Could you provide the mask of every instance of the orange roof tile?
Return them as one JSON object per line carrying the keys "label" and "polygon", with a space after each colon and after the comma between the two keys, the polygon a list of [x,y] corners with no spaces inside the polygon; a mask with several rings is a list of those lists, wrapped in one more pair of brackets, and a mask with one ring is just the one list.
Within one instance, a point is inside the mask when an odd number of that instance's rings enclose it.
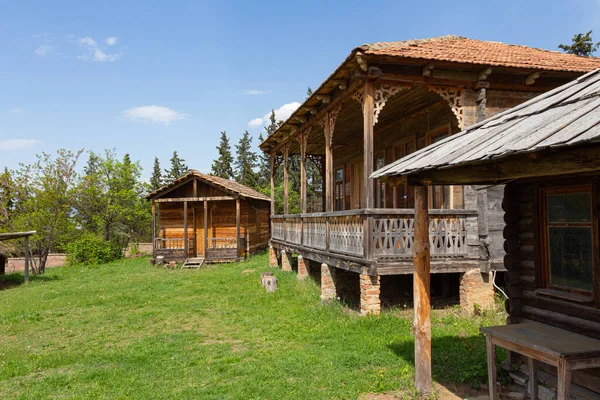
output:
{"label": "orange roof tile", "polygon": [[365,45],[358,48],[368,55],[389,56],[410,58],[496,66],[536,69],[540,70],[586,72],[600,68],[600,59],[592,57],[583,57],[559,52],[497,42],[476,40],[452,35],[439,37],[395,42],[381,42]]}

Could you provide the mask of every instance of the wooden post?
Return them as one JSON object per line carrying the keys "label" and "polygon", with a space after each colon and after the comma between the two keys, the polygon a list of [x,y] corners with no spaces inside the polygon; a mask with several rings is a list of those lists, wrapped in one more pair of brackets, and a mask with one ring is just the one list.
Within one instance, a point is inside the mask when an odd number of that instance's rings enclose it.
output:
{"label": "wooden post", "polygon": [[184,200],[184,235],[183,233],[184,239],[184,258],[187,259],[189,254],[189,250],[188,231],[188,202]]}
{"label": "wooden post", "polygon": [[[364,90],[363,111],[363,120],[364,140],[363,147],[364,173],[363,182],[364,190],[363,195],[364,197],[363,202],[364,208],[369,209],[374,208],[374,187],[373,180],[370,176],[373,171],[373,143],[374,121],[374,99],[375,89],[373,81],[369,80],[365,82]],[[373,220],[371,216],[365,214],[363,221],[363,234],[364,240],[363,245],[364,253],[364,257],[367,261],[372,259],[372,228]]]}
{"label": "wooden post", "polygon": [[151,209],[152,215],[152,257],[154,263],[156,259],[156,206],[154,201],[153,200]]}
{"label": "wooden post", "polygon": [[321,158],[320,168],[322,183],[322,206],[321,211],[325,212],[327,203],[326,200],[326,175],[325,162],[325,158],[324,154]]}
{"label": "wooden post", "polygon": [[29,245],[29,237],[27,236],[25,237],[24,246],[25,256],[24,277],[24,283],[28,283],[29,281],[29,266],[30,262]]}
{"label": "wooden post", "polygon": [[289,211],[289,202],[288,204],[289,196],[289,179],[288,168],[289,148],[289,144],[285,144],[283,147],[284,167],[284,214],[288,215]]}
{"label": "wooden post", "polygon": [[332,136],[331,127],[329,121],[329,117],[330,116],[326,115],[324,131],[325,137],[325,200],[325,212],[333,212],[333,192],[334,188],[333,181],[333,170],[332,147]]}
{"label": "wooden post", "polygon": [[208,246],[208,201],[204,199],[203,210],[203,233],[204,253],[204,257],[206,258]]}
{"label": "wooden post", "polygon": [[303,214],[307,213],[307,181],[306,160],[307,132],[303,132],[300,138],[301,167],[300,172],[301,188],[300,186],[301,204],[301,213]]}
{"label": "wooden post", "polygon": [[492,340],[491,335],[486,335],[486,345],[487,353],[488,361],[487,359],[488,367],[488,374],[489,394],[490,400],[497,400],[496,379],[496,347]]}
{"label": "wooden post", "polygon": [[236,259],[239,263],[240,259],[240,232],[241,218],[240,205],[240,201],[239,196],[236,200],[236,226],[237,248],[237,254]]}
{"label": "wooden post", "polygon": [[431,393],[432,388],[431,367],[431,336],[430,313],[430,253],[429,230],[428,201],[428,188],[424,186],[414,186],[415,208],[414,235],[413,243],[414,285],[413,301],[414,305],[414,317],[415,365],[415,385],[417,390],[427,394]]}
{"label": "wooden post", "polygon": [[270,157],[270,191],[271,203],[270,214],[273,215],[275,214],[275,154],[271,152]]}

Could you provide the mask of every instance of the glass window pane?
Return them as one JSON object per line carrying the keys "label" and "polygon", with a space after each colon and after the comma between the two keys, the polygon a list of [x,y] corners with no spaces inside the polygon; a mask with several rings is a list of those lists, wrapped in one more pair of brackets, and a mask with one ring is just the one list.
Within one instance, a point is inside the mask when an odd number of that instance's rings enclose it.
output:
{"label": "glass window pane", "polygon": [[593,291],[593,272],[592,249],[592,231],[590,227],[548,227],[548,245],[550,277],[550,285],[588,291]]}
{"label": "glass window pane", "polygon": [[546,199],[547,209],[547,219],[549,223],[572,222],[576,222],[583,223],[591,221],[591,214],[590,193],[569,193],[567,194],[562,194],[548,195]]}
{"label": "glass window pane", "polygon": [[343,180],[343,169],[340,169],[336,170],[336,182],[342,182]]}

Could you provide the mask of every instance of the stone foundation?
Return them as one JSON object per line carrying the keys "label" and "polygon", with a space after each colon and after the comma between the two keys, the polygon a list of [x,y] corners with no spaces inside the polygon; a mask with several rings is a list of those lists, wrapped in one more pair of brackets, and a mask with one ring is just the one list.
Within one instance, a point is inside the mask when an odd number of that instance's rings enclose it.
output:
{"label": "stone foundation", "polygon": [[336,300],[337,296],[336,288],[334,278],[335,271],[335,267],[331,267],[326,264],[321,264],[321,301],[324,302]]}
{"label": "stone foundation", "polygon": [[292,271],[292,267],[291,262],[292,255],[287,253],[287,252],[283,250],[281,251],[282,265],[282,271],[290,272]]}
{"label": "stone foundation", "polygon": [[302,280],[308,278],[309,274],[308,273],[307,264],[302,256],[298,255],[298,267],[297,278],[298,280]]}
{"label": "stone foundation", "polygon": [[490,309],[494,307],[494,290],[492,273],[481,273],[480,269],[473,269],[462,274],[460,280],[460,307],[463,313],[469,315],[473,315],[477,310]]}
{"label": "stone foundation", "polygon": [[380,315],[381,311],[380,290],[380,276],[369,276],[367,273],[367,268],[364,268],[360,276],[360,315]]}
{"label": "stone foundation", "polygon": [[269,266],[274,268],[278,267],[278,262],[277,253],[273,246],[269,246]]}

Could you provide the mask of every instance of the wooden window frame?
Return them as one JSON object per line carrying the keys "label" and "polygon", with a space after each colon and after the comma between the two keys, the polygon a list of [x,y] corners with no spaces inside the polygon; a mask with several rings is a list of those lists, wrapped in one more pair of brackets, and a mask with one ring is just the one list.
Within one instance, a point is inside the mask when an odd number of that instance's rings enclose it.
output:
{"label": "wooden window frame", "polygon": [[[418,143],[416,135],[413,137],[406,137],[393,143],[393,162],[398,160],[397,154],[399,148],[403,148],[404,157],[411,153],[406,153],[406,146],[411,143],[413,144],[414,152],[418,151],[417,144]],[[398,205],[401,201],[399,197],[399,187],[400,185],[404,186],[404,192],[408,194],[409,186],[407,182],[405,182],[399,185],[391,187],[393,197],[392,202],[392,208],[399,208]],[[403,208],[407,208],[408,206],[407,204],[406,207],[400,207]]]}
{"label": "wooden window frame", "polygon": [[[426,140],[426,145],[428,146],[434,143],[433,139],[439,136],[446,135],[449,137],[453,135],[451,121],[441,125],[426,132],[425,136]],[[450,187],[450,194],[449,205],[448,209],[454,209],[454,203],[453,205],[454,195],[454,186],[460,186],[462,185],[438,185],[443,187],[448,186]],[[433,210],[434,195],[434,187],[430,185],[429,189],[429,194],[428,207]],[[463,208],[464,206],[464,190],[463,192]]]}
{"label": "wooden window frame", "polygon": [[[375,198],[378,203],[375,208],[386,208],[386,189],[387,185],[375,180]],[[384,162],[384,166],[387,165],[385,154],[385,151],[381,151],[373,155],[373,162],[374,170],[377,170],[377,159],[383,158]]]}
{"label": "wooden window frame", "polygon": [[[539,211],[537,217],[538,221],[536,230],[539,238],[538,254],[540,262],[536,274],[537,284],[536,292],[540,294],[550,296],[581,303],[592,303],[597,306],[600,302],[600,270],[598,264],[600,254],[598,242],[599,237],[598,226],[598,209],[597,196],[598,184],[585,184],[554,186],[549,186],[538,189],[537,203]],[[550,285],[550,274],[548,238],[547,207],[547,195],[568,194],[571,193],[590,193],[590,200],[591,224],[573,223],[574,226],[590,226],[592,235],[592,292],[569,287],[555,286]]]}

